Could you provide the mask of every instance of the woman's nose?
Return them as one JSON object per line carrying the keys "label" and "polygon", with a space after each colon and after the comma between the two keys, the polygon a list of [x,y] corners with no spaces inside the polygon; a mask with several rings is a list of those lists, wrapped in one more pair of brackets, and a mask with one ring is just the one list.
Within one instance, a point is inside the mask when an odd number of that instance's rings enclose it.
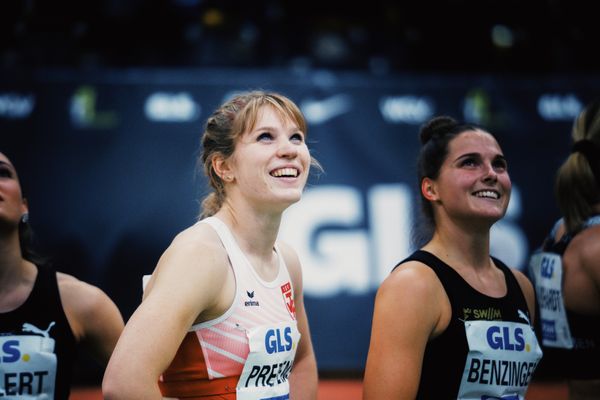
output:
{"label": "woman's nose", "polygon": [[297,146],[293,144],[288,138],[282,140],[278,147],[278,156],[283,157],[291,158],[296,156],[298,151]]}
{"label": "woman's nose", "polygon": [[485,166],[485,170],[484,181],[493,181],[493,182],[497,181],[498,176],[497,172],[494,168],[494,166],[490,163],[486,163]]}

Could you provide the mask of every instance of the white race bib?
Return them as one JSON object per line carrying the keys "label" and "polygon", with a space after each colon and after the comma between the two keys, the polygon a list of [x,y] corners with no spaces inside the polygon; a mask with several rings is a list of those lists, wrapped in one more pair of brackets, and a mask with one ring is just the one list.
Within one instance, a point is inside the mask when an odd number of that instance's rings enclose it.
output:
{"label": "white race bib", "polygon": [[554,253],[544,252],[538,252],[531,257],[530,264],[530,270],[532,274],[540,311],[540,319],[542,334],[542,342],[545,346],[570,349],[573,348],[573,341],[568,323],[567,317],[562,294],[562,284],[563,276],[562,261],[560,255]]}
{"label": "white race bib", "polygon": [[54,399],[54,391],[57,363],[57,359],[54,351],[55,339],[34,335],[29,336],[0,336],[0,399]]}
{"label": "white race bib", "polygon": [[469,351],[458,395],[458,399],[473,400],[499,399],[508,400],[523,400],[534,371],[541,357],[542,353],[533,330],[528,324],[515,322],[482,320],[480,321],[465,321],[465,328]]}
{"label": "white race bib", "polygon": [[298,344],[301,336],[299,332],[295,320],[271,325],[262,325],[247,331],[250,351],[246,361],[236,389],[238,400],[289,400],[289,378]]}

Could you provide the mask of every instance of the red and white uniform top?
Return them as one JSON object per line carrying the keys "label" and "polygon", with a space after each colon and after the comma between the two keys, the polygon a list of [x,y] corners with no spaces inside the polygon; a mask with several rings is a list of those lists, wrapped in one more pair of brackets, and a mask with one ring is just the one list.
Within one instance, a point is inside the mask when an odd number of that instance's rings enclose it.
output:
{"label": "red and white uniform top", "polygon": [[210,225],[218,234],[227,252],[236,280],[235,298],[230,308],[218,318],[193,325],[186,335],[171,364],[160,377],[159,384],[163,396],[171,398],[192,398],[210,395],[239,399],[285,399],[289,397],[289,377],[300,336],[296,324],[293,286],[287,267],[277,245],[274,249],[279,259],[279,269],[275,280],[266,281],[259,277],[226,225],[216,217],[210,217],[197,222]]}

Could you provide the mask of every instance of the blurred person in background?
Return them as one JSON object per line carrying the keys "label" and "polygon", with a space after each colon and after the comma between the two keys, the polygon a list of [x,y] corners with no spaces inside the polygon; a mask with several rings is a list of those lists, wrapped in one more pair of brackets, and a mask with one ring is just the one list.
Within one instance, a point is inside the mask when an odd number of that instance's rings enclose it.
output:
{"label": "blurred person in background", "polygon": [[568,380],[569,395],[571,400],[600,399],[600,100],[589,104],[576,118],[571,133],[573,144],[571,152],[558,170],[555,182],[555,194],[562,217],[557,221],[540,249],[533,254],[530,261],[530,271],[537,293],[540,317],[538,329],[545,355],[540,365],[539,378]]}
{"label": "blurred person in background", "polygon": [[142,302],[128,322],[107,369],[103,383],[105,399],[158,399],[162,397],[194,399],[316,399],[318,381],[316,364],[303,299],[301,266],[294,249],[277,241],[282,214],[287,207],[300,200],[313,161],[306,144],[306,122],[298,107],[288,98],[276,93],[253,91],[240,94],[223,104],[208,118],[203,136],[201,161],[213,191],[204,199],[201,220],[177,235],[161,257],[145,288]]}
{"label": "blurred person in background", "polygon": [[0,347],[2,354],[0,365],[0,397],[15,398],[27,398],[68,399],[78,348],[83,348],[104,367],[108,361],[124,325],[123,318],[113,301],[101,290],[70,275],[55,271],[49,263],[35,252],[32,245],[32,230],[29,223],[29,211],[28,202],[24,197],[16,169],[4,153],[0,153]]}
{"label": "blurred person in background", "polygon": [[367,359],[364,382],[364,399],[481,399],[486,398],[523,399],[541,353],[532,325],[535,309],[534,289],[526,276],[490,255],[490,227],[505,215],[511,194],[511,182],[507,168],[507,162],[497,141],[490,133],[475,125],[460,123],[449,117],[439,116],[423,124],[419,134],[422,145],[418,160],[419,186],[423,214],[430,230],[426,244],[396,266],[379,288],[376,296],[370,346]]}

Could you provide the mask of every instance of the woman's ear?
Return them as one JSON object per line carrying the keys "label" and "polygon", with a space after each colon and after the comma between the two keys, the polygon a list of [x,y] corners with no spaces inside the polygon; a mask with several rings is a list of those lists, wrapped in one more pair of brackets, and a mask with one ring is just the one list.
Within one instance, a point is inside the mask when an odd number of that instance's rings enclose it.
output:
{"label": "woman's ear", "polygon": [[429,201],[434,201],[438,200],[438,198],[437,191],[435,186],[435,182],[429,178],[426,177],[422,179],[421,184],[421,192],[425,199]]}
{"label": "woman's ear", "polygon": [[23,197],[22,201],[21,210],[22,214],[28,214],[28,202],[27,198]]}
{"label": "woman's ear", "polygon": [[233,172],[231,168],[229,160],[217,155],[217,156],[213,157],[212,162],[212,167],[217,175],[225,182],[232,182],[234,178]]}

